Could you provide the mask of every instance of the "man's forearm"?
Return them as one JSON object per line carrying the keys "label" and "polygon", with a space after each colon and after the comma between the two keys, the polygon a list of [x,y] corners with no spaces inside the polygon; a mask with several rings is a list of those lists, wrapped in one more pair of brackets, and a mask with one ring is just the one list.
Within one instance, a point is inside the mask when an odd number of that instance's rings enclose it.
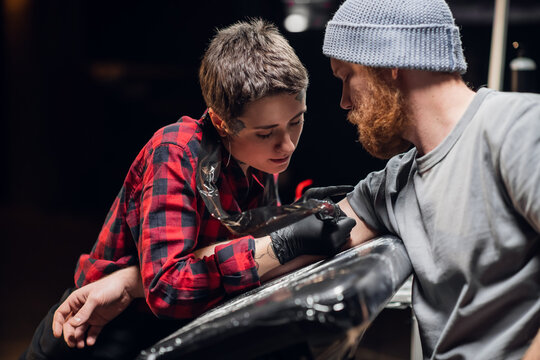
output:
{"label": "man's forearm", "polygon": [[523,358],[523,360],[540,360],[540,329],[537,334],[533,340],[530,346],[525,354]]}
{"label": "man's forearm", "polygon": [[352,218],[356,221],[356,225],[352,230],[350,234],[350,238],[347,244],[346,243],[346,248],[354,247],[368,240],[372,239],[377,236],[377,233],[369,227],[363,220],[358,217],[354,211],[346,198],[345,198],[338,203],[338,204],[341,209],[346,216]]}

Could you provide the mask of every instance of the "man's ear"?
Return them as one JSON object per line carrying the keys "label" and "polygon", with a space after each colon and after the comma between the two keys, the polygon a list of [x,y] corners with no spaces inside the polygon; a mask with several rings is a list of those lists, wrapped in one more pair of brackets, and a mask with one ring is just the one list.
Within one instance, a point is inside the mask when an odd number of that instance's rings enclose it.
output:
{"label": "man's ear", "polygon": [[226,124],[218,114],[214,112],[212,108],[208,108],[208,112],[211,120],[218,133],[221,137],[227,137]]}

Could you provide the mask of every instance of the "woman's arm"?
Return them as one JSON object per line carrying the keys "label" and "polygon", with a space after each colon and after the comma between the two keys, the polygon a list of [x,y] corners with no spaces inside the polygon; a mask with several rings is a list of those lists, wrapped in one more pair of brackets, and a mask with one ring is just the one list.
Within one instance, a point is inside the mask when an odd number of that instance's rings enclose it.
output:
{"label": "woman's arm", "polygon": [[[54,336],[59,338],[63,335],[66,344],[70,347],[82,348],[86,345],[90,346],[94,345],[99,334],[105,325],[125,310],[130,303],[136,298],[144,298],[144,290],[141,278],[139,266],[131,266],[124,269],[119,270],[101,279],[86,285],[72,292],[57,309],[54,315],[52,327]],[[271,239],[267,236],[256,240],[256,253],[255,258],[259,265],[259,275],[266,280],[292,270],[300,265],[288,263],[281,271],[274,271],[271,277],[265,275],[280,266],[279,262],[270,246]],[[218,244],[195,250],[194,255],[198,258],[213,255]]]}
{"label": "woman's arm", "polygon": [[59,337],[63,335],[68,346],[82,348],[86,345],[92,346],[95,342],[104,325],[109,322],[126,309],[133,299],[144,296],[139,269],[136,265],[117,271],[101,279],[80,288],[71,293],[55,312],[52,325],[54,337]]}
{"label": "woman's arm", "polygon": [[[103,326],[122,312],[131,302],[135,297],[144,297],[144,289],[138,267],[131,266],[85,286],[73,292],[60,306],[55,313],[53,321],[53,332],[56,337],[60,337],[63,331],[65,340],[68,346],[81,348],[87,345],[93,345]],[[255,250],[253,255],[257,268],[258,275],[265,281],[318,260],[323,257],[310,255],[330,255],[343,246],[354,224],[353,220],[349,218],[341,218],[336,222],[324,222],[312,216],[261,238],[255,239]],[[224,249],[233,240],[196,250],[192,255],[203,258],[215,256],[220,247]],[[275,247],[281,249],[276,256]]]}

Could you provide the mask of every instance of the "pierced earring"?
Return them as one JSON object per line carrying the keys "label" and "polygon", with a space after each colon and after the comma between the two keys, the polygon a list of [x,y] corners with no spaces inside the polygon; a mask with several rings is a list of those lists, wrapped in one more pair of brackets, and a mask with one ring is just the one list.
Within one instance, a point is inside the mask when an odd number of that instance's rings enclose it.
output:
{"label": "pierced earring", "polygon": [[225,166],[228,167],[229,163],[230,163],[231,155],[231,147],[230,140],[229,138],[227,139],[228,143],[228,148],[229,154],[227,162]]}

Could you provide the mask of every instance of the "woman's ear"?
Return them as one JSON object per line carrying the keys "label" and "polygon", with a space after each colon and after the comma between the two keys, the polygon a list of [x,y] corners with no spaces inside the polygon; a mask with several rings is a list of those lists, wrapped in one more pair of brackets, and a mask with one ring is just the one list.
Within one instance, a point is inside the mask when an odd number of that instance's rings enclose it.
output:
{"label": "woman's ear", "polygon": [[218,133],[221,137],[226,137],[227,135],[227,130],[226,123],[222,120],[220,116],[214,112],[212,108],[209,108],[208,111],[211,121]]}
{"label": "woman's ear", "polygon": [[398,68],[392,68],[391,71],[391,75],[393,80],[397,80],[398,76],[398,72],[399,72]]}

